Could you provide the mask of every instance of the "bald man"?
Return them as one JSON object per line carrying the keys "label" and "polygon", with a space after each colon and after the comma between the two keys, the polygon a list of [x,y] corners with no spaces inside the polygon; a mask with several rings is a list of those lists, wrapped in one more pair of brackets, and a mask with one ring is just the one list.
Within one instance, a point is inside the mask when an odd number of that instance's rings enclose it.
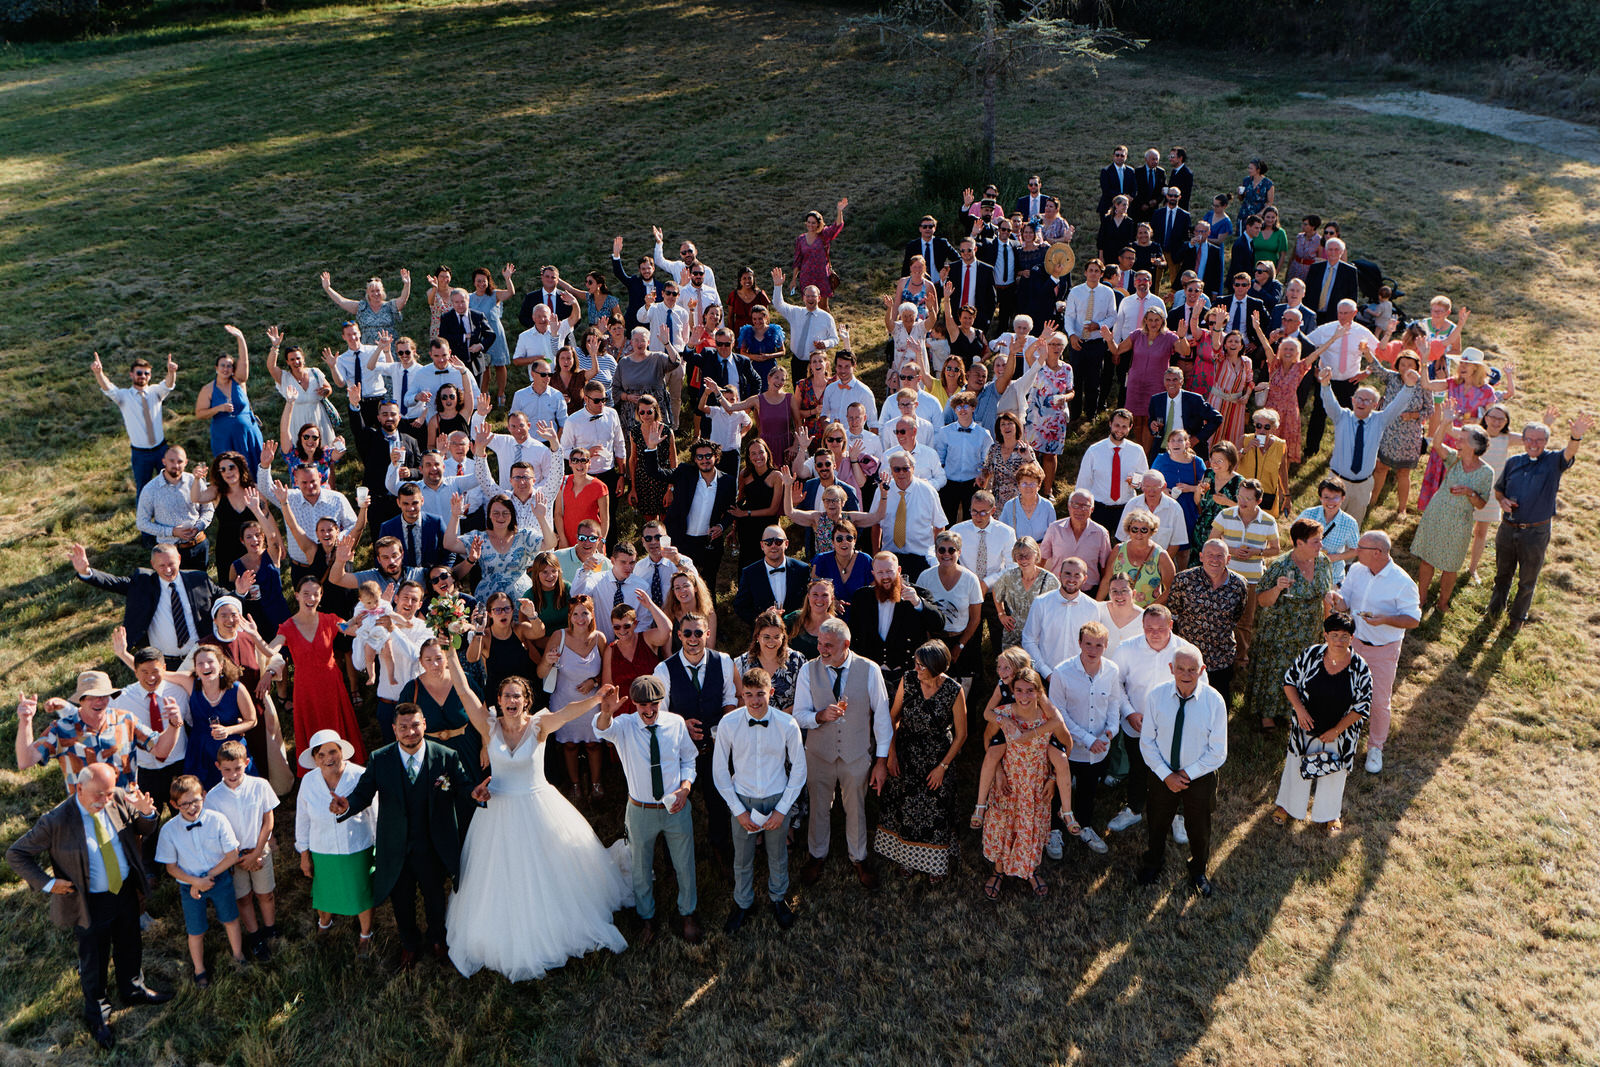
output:
{"label": "bald man", "polygon": [[1206,898],[1214,891],[1207,877],[1211,831],[1211,816],[1215,805],[1216,773],[1227,757],[1227,704],[1219,692],[1202,682],[1203,660],[1197,649],[1180,648],[1168,664],[1173,679],[1150,693],[1138,749],[1148,771],[1148,844],[1137,879],[1142,886],[1154,884],[1164,863],[1167,838],[1175,815],[1181,810],[1187,831],[1190,851],[1189,869],[1191,888]]}

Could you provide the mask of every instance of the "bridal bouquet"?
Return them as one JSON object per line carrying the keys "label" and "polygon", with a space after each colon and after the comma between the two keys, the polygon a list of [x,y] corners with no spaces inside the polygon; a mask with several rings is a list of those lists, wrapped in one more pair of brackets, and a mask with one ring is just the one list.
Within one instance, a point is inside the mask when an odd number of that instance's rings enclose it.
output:
{"label": "bridal bouquet", "polygon": [[448,640],[452,648],[460,649],[462,637],[471,627],[470,613],[462,599],[455,595],[444,595],[433,598],[425,613],[425,624],[442,640]]}

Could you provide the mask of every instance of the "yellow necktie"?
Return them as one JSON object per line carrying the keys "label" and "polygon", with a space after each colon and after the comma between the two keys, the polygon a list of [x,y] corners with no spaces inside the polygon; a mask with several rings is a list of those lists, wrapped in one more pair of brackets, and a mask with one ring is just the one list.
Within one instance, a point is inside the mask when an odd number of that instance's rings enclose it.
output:
{"label": "yellow necktie", "polygon": [[906,496],[902,490],[896,507],[892,538],[892,543],[896,546],[906,546],[907,509]]}
{"label": "yellow necktie", "polygon": [[96,814],[92,818],[95,827],[97,844],[102,857],[109,892],[115,894],[120,892],[123,882],[119,860],[111,839],[108,835],[102,820],[104,814]]}

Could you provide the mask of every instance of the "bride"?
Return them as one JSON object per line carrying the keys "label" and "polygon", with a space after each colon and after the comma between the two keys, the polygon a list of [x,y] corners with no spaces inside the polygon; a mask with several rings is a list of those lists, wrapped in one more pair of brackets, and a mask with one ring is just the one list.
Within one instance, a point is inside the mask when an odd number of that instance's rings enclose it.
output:
{"label": "bride", "polygon": [[449,649],[449,670],[472,724],[484,737],[492,777],[478,789],[486,791],[490,802],[471,822],[463,847],[458,887],[448,906],[447,925],[450,959],[466,977],[486,966],[514,981],[536,978],[595,948],[626,949],[626,942],[612,921],[614,910],[632,903],[630,885],[585,819],[544,776],[546,742],[562,724],[594,711],[610,685],[558,710],[532,714],[535,693],[526,678],[507,677],[498,687],[498,715],[492,716],[468,686],[457,653]]}

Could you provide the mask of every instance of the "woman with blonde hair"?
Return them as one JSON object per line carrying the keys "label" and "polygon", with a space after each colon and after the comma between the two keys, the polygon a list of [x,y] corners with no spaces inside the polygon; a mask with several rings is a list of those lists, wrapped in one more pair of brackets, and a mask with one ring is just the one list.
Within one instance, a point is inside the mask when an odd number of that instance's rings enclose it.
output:
{"label": "woman with blonde hair", "polygon": [[671,578],[666,612],[672,624],[673,634],[671,654],[675,654],[681,649],[676,630],[680,619],[687,614],[701,614],[706,620],[705,648],[715,648],[717,627],[714,599],[705,581],[697,574],[678,571]]}
{"label": "woman with blonde hair", "polygon": [[[807,585],[806,597],[802,607],[791,612],[783,619],[788,629],[788,645],[809,659],[818,656],[817,644],[823,622],[840,615],[841,603],[835,594],[835,584],[828,578],[813,578]],[[862,553],[862,559],[871,559]]]}
{"label": "woman with blonde hair", "polygon": [[1151,539],[1160,527],[1160,519],[1146,508],[1137,508],[1127,513],[1124,528],[1130,539],[1116,546],[1097,593],[1097,600],[1108,599],[1112,577],[1122,574],[1128,578],[1136,603],[1142,608],[1154,603],[1165,604],[1176,572],[1171,556]]}

